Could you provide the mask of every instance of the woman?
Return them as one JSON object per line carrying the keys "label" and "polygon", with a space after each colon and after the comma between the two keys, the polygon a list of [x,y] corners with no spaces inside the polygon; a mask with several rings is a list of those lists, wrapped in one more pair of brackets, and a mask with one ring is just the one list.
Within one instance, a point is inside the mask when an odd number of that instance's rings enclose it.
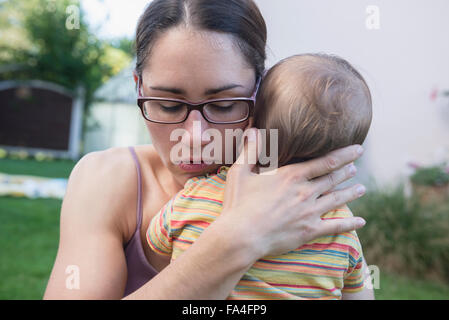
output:
{"label": "woman", "polygon": [[[252,166],[248,164],[234,164],[229,173],[223,211],[219,219],[212,223],[190,249],[172,264],[151,252],[145,241],[145,232],[150,220],[173,195],[180,190],[189,178],[214,171],[219,165],[206,165],[176,166],[170,159],[170,152],[177,142],[169,139],[174,129],[184,129],[183,143],[189,148],[193,145],[207,146],[212,141],[201,135],[199,139],[193,134],[195,123],[200,123],[201,133],[208,129],[216,129],[224,136],[225,129],[248,129],[251,125],[251,117],[237,123],[213,123],[205,119],[201,110],[192,110],[182,123],[156,123],[148,114],[146,124],[154,144],[132,148],[116,148],[88,154],[80,160],[72,171],[61,211],[61,228],[59,249],[44,298],[51,299],[119,299],[125,297],[129,299],[224,299],[249,267],[258,259],[266,255],[287,252],[321,235],[350,231],[364,225],[362,218],[352,218],[322,222],[319,215],[362,196],[365,189],[360,185],[337,191],[330,192],[335,186],[355,175],[355,168],[349,165],[363,153],[359,145],[335,151],[324,158],[280,168],[275,175],[256,175],[251,172]],[[137,60],[135,78],[141,96],[170,98],[199,102],[210,99],[221,99],[251,96],[264,70],[266,37],[265,23],[256,5],[251,0],[154,0],[140,18],[136,34]],[[245,147],[249,152],[256,148],[256,141],[248,141]],[[68,279],[76,276],[80,285],[67,285]],[[266,185],[274,186],[269,190],[258,187]]]}

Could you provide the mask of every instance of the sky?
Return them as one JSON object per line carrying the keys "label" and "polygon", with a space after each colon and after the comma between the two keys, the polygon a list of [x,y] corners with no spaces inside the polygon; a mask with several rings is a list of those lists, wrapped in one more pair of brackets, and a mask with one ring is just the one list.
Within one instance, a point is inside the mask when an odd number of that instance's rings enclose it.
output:
{"label": "sky", "polygon": [[101,38],[109,38],[124,37],[133,38],[138,19],[143,12],[147,4],[152,0],[82,0],[81,5],[87,16],[87,19],[94,32]]}

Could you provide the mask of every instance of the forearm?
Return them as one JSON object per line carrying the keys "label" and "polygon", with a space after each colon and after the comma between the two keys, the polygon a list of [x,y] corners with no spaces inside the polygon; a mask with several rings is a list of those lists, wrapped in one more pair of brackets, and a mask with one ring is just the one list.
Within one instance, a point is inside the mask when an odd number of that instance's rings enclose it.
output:
{"label": "forearm", "polygon": [[228,232],[228,227],[218,219],[208,227],[193,245],[146,284],[124,299],[168,299],[172,300],[179,299],[191,300],[210,299],[225,299],[230,293],[244,274],[252,265],[258,257],[249,254],[250,248]]}

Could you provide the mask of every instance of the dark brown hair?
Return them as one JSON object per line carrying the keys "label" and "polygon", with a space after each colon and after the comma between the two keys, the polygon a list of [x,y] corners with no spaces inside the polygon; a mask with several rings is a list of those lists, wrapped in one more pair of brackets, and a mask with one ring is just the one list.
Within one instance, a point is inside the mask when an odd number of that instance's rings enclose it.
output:
{"label": "dark brown hair", "polygon": [[255,116],[255,127],[262,129],[278,129],[278,143],[279,165],[284,165],[294,158],[308,159],[322,156],[333,150],[354,144],[362,144],[366,138],[372,119],[372,103],[370,91],[364,79],[357,70],[345,60],[334,55],[320,54],[304,54],[294,56],[281,61],[268,71],[261,85],[257,98]]}
{"label": "dark brown hair", "polygon": [[256,4],[251,0],[153,0],[140,18],[137,26],[135,43],[137,56],[136,67],[136,73],[140,77],[155,41],[164,31],[182,24],[190,25],[201,30],[221,32],[232,35],[247,61],[255,69],[256,77],[261,76],[264,70],[266,55],[265,51],[267,36],[266,24]]}

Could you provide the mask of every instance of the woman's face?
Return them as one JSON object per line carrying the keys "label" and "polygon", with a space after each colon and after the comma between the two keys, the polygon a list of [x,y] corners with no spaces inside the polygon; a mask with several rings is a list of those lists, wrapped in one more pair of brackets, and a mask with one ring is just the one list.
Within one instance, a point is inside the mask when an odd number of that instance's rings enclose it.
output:
{"label": "woman's face", "polygon": [[[206,100],[239,97],[250,97],[254,90],[256,80],[254,68],[249,65],[230,35],[213,32],[192,30],[185,27],[179,27],[168,30],[160,36],[153,46],[142,73],[142,95],[147,96],[180,99],[190,101],[194,103]],[[238,129],[245,130],[250,124],[251,119],[235,124],[213,124],[206,121],[198,110],[192,110],[185,122],[178,124],[160,124],[146,121],[146,125],[151,135],[153,144],[166,167],[174,174],[176,180],[182,184],[189,178],[216,170],[220,164],[186,166],[173,164],[170,157],[171,149],[180,144],[189,152],[186,161],[192,160],[195,152],[198,154],[199,145],[202,151],[209,146],[209,150],[213,149],[211,144],[215,140],[202,133],[209,129],[217,129],[222,139],[219,143],[222,147],[222,163],[224,163],[226,152],[235,152],[235,147],[230,150],[225,150],[225,129]],[[182,138],[170,142],[171,133],[177,129],[182,129]],[[216,160],[219,153],[209,152]],[[211,158],[207,156],[201,159],[206,162]]]}

